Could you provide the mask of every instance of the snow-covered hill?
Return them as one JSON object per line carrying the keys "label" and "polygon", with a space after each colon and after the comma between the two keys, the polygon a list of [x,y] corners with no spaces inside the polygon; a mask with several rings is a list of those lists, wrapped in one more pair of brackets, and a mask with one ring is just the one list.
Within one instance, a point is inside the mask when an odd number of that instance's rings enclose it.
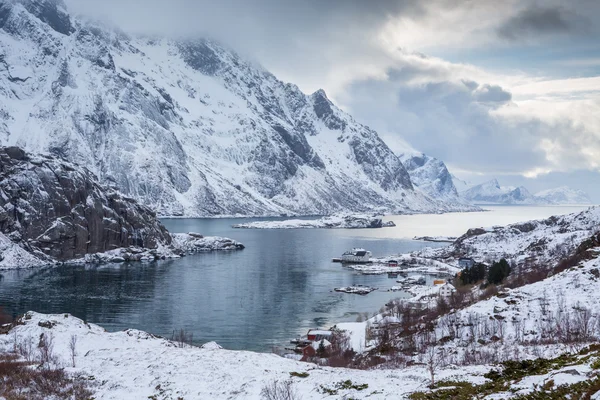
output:
{"label": "snow-covered hill", "polygon": [[541,201],[553,204],[590,204],[592,203],[588,194],[582,191],[563,186],[558,188],[542,191],[535,194],[535,197]]}
{"label": "snow-covered hill", "polygon": [[493,180],[472,187],[461,193],[461,197],[469,202],[481,204],[537,204],[538,200],[524,187],[504,187],[500,186],[497,180],[493,178]]}
{"label": "snow-covered hill", "polygon": [[388,210],[393,212],[454,210],[465,209],[464,205],[435,200],[414,189],[408,173],[399,159],[373,130],[360,124],[333,104],[322,90],[306,96],[294,85],[281,82],[267,71],[209,40],[182,41],[128,36],[121,31],[69,15],[61,0],[4,0],[0,6],[0,143],[20,146],[35,152],[47,152],[87,166],[103,180],[166,215],[218,215],[328,214],[338,211]]}
{"label": "snow-covered hill", "polygon": [[539,269],[552,270],[558,263],[566,257],[574,254],[580,245],[590,238],[600,233],[600,207],[595,206],[581,212],[559,216],[555,216],[542,220],[536,220],[512,224],[504,227],[484,228],[472,228],[448,247],[435,249],[425,249],[415,254],[421,257],[429,257],[446,262],[452,265],[457,265],[457,258],[466,256],[471,257],[477,261],[484,262],[494,261],[503,258],[522,264],[532,265]]}
{"label": "snow-covered hill", "polygon": [[434,158],[421,153],[417,154],[412,154],[408,153],[400,156],[403,163],[409,174],[414,185],[431,197],[449,202],[455,202],[459,201],[458,193],[453,181],[452,177],[443,161]]}

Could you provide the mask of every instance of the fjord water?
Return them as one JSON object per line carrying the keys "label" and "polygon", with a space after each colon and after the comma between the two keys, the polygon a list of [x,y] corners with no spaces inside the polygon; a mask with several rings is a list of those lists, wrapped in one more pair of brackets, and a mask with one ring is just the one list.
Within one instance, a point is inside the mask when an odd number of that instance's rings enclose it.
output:
{"label": "fjord water", "polygon": [[[458,236],[469,227],[498,225],[578,211],[585,207],[487,207],[489,212],[430,215],[390,216],[386,220],[394,220],[398,227],[369,230],[336,230],[316,229],[280,230],[247,230],[230,228],[233,223],[251,221],[246,219],[167,219],[163,221],[171,232],[199,232],[205,234],[231,237],[244,243],[247,249],[236,252],[217,252],[188,256],[178,260],[142,263],[58,267],[17,271],[0,272],[0,304],[7,312],[16,314],[31,310],[46,313],[69,313],[110,330],[136,328],[167,337],[180,328],[192,333],[195,344],[215,340],[226,348],[268,351],[313,327],[328,327],[338,322],[356,320],[359,313],[374,313],[389,300],[405,294],[385,291],[396,283],[385,275],[361,275],[330,260],[351,247],[365,247],[378,256],[411,251],[427,246],[444,246],[439,243],[428,243],[410,240],[414,236],[435,235]],[[357,284],[375,286],[381,289],[365,296],[333,292],[333,288]]]}

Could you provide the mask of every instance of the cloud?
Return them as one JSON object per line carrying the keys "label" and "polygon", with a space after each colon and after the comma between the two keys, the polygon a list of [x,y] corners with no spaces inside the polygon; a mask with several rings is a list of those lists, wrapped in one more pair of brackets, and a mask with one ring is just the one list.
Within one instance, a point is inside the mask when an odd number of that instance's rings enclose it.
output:
{"label": "cloud", "polygon": [[501,104],[505,103],[510,102],[512,98],[512,94],[506,91],[501,87],[497,85],[484,84],[478,87],[477,87],[473,94],[475,100],[482,103],[497,104]]}
{"label": "cloud", "polygon": [[572,11],[559,6],[555,7],[541,7],[534,5],[524,9],[504,22],[497,30],[498,35],[503,38],[508,40],[515,41],[533,37],[581,32],[588,23],[587,20]]}
{"label": "cloud", "polygon": [[341,99],[344,105],[356,118],[380,131],[390,146],[397,152],[404,152],[405,146],[399,138],[409,143],[412,147],[439,158],[461,170],[490,177],[503,175],[538,176],[553,171],[600,170],[600,107],[600,100],[562,101],[550,98],[531,100],[525,103],[515,102],[511,90],[500,85],[478,82],[468,78],[475,76],[473,67],[461,65],[448,66],[446,62],[426,57],[428,65],[420,75],[411,70],[420,66],[413,60],[407,59],[396,69],[390,69],[387,79],[366,79],[353,83]]}

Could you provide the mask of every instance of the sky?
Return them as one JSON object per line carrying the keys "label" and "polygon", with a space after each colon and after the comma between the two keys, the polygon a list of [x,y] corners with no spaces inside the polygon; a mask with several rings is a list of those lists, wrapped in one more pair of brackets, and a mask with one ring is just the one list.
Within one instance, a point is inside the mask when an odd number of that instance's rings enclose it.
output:
{"label": "sky", "polygon": [[600,31],[600,0],[502,0],[363,0],[222,0],[218,2],[203,0],[67,0],[70,9],[99,18],[107,18],[127,32],[209,36],[231,47],[244,56],[261,64],[282,80],[296,84],[308,94],[322,87],[332,100],[359,121],[377,130],[395,152],[420,151],[444,161],[455,175],[474,184],[495,178],[503,185],[525,185],[531,192],[566,185],[588,192],[600,204]]}

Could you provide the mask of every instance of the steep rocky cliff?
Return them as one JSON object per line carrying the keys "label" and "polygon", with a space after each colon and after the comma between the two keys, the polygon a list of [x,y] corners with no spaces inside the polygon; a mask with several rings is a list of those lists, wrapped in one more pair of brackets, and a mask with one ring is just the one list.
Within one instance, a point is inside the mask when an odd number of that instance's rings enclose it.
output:
{"label": "steep rocky cliff", "polygon": [[171,244],[171,236],[157,218],[154,212],[117,192],[100,186],[90,171],[72,164],[46,156],[31,155],[16,147],[0,148],[0,231],[10,239],[31,253],[43,259],[63,261],[80,258],[86,255],[132,246],[144,249],[153,249]]}
{"label": "steep rocky cliff", "polygon": [[402,161],[409,174],[414,185],[431,197],[451,203],[454,202],[460,202],[457,190],[455,186],[451,175],[443,161],[434,158],[421,153],[417,154],[412,154],[408,153],[401,156]]}

